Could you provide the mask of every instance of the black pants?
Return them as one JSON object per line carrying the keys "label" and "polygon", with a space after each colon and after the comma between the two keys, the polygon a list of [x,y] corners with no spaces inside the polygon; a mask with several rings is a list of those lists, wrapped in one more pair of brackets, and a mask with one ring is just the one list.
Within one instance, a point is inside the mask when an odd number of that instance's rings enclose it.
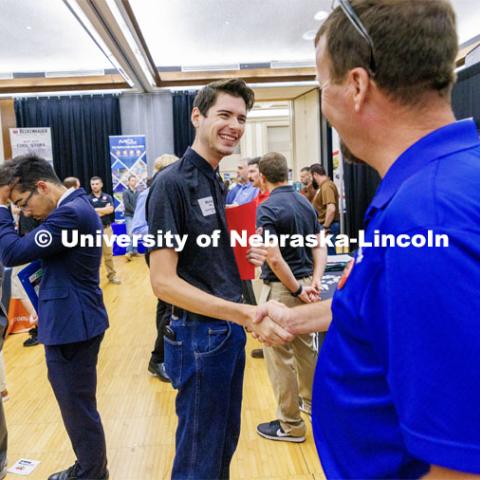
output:
{"label": "black pants", "polygon": [[154,349],[151,354],[151,362],[158,363],[164,363],[164,328],[169,322],[172,311],[172,306],[159,299],[158,298],[156,314],[157,337],[155,342]]}
{"label": "black pants", "polygon": [[242,291],[244,299],[244,303],[252,305],[258,305],[257,304],[251,280],[242,280]]}
{"label": "black pants", "polygon": [[99,349],[103,338],[103,334],[86,341],[54,346],[45,346],[48,377],[60,408],[63,420],[80,468],[77,474],[78,479],[98,479],[105,477],[107,465],[105,435],[99,414],[97,410],[96,397],[97,375],[96,368]]}
{"label": "black pants", "polygon": [[7,455],[8,435],[3,405],[3,402],[0,398],[0,472],[4,467],[7,461]]}

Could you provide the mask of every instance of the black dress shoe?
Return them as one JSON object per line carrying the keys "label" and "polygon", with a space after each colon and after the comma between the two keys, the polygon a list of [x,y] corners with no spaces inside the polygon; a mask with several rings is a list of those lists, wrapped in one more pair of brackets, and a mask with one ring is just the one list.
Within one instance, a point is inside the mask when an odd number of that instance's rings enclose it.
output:
{"label": "black dress shoe", "polygon": [[251,356],[254,358],[264,358],[264,354],[263,349],[253,349],[251,352]]}
{"label": "black dress shoe", "polygon": [[35,346],[39,344],[38,337],[36,336],[31,336],[31,337],[24,341],[23,344],[24,347],[28,347]]}
{"label": "black dress shoe", "polygon": [[171,381],[167,373],[166,372],[164,363],[150,361],[148,367],[148,372],[150,375],[158,377],[162,382],[170,383]]}
{"label": "black dress shoe", "polygon": [[76,474],[77,468],[77,463],[76,463],[67,469],[53,474],[48,477],[48,480],[76,480],[77,478]]}
{"label": "black dress shoe", "polygon": [[[78,479],[77,475],[78,467],[77,461],[76,463],[67,469],[63,471],[55,473],[49,476],[47,480],[76,480]],[[109,473],[107,469],[104,476],[97,480],[109,480]]]}

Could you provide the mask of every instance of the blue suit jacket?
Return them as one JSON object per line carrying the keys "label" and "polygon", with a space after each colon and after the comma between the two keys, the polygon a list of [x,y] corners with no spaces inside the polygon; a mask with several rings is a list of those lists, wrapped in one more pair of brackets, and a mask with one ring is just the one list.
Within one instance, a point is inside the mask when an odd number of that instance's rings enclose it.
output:
{"label": "blue suit jacket", "polygon": [[[42,260],[44,273],[40,284],[38,337],[40,342],[46,345],[56,345],[84,341],[103,333],[108,326],[108,316],[104,305],[102,292],[99,286],[99,271],[102,251],[101,247],[63,247],[61,240],[61,230],[78,230],[78,234],[90,234],[95,235],[98,231],[102,232],[101,220],[90,204],[88,197],[82,188],[73,192],[55,209],[49,215],[41,225],[23,237],[19,237],[15,230],[10,210],[0,207],[0,248],[1,260],[5,266],[16,266],[38,259]],[[37,233],[45,230],[51,237],[51,244],[42,248],[35,241]]]}

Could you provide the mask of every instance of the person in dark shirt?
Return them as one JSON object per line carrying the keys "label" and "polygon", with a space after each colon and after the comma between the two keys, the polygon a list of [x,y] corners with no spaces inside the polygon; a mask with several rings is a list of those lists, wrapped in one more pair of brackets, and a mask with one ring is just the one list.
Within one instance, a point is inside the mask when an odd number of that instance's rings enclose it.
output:
{"label": "person in dark shirt", "polygon": [[[285,235],[299,235],[306,241],[308,235],[316,239],[317,243],[316,247],[294,246],[288,241],[283,245],[269,247],[266,262],[262,269],[261,277],[265,284],[261,295],[262,301],[275,300],[287,306],[294,306],[318,300],[321,287],[321,280],[327,259],[326,248],[320,246],[320,226],[314,209],[308,200],[288,184],[288,167],[286,158],[282,154],[273,152],[262,157],[259,166],[262,182],[270,193],[270,197],[257,208],[257,227],[261,227],[265,233],[278,236]],[[297,336],[292,342],[284,345],[265,347],[264,352],[268,372],[277,403],[277,419],[257,425],[257,433],[268,439],[293,442],[301,442],[305,441],[306,425],[300,414],[300,403],[307,414],[311,414],[312,386],[317,357],[311,334]]]}
{"label": "person in dark shirt", "polygon": [[[7,457],[8,435],[6,422],[2,398],[0,400],[0,480],[6,477],[7,473]],[[2,303],[0,301],[0,353],[2,352],[4,340],[8,323],[7,315]],[[2,286],[3,288],[4,269],[3,265],[0,261],[0,300],[2,297],[3,291]]]}
{"label": "person in dark shirt", "polygon": [[[247,114],[254,104],[254,93],[241,79],[230,79],[213,83],[202,88],[195,98],[191,118],[196,131],[194,142],[181,159],[158,174],[152,185],[147,205],[147,215],[150,233],[168,232],[177,236],[171,244],[156,245],[150,253],[150,272],[153,291],[159,298],[173,305],[170,324],[165,333],[165,367],[173,386],[177,390],[176,409],[178,420],[176,439],[176,450],[172,474],[172,479],[221,479],[229,477],[229,467],[239,439],[246,338],[244,327],[252,330],[262,340],[270,342],[288,341],[284,331],[273,329],[275,325],[267,320],[262,332],[253,327],[256,307],[242,303],[242,285],[227,230],[225,210],[225,189],[217,168],[222,158],[233,153],[244,132]],[[220,233],[217,246],[199,246],[197,242],[201,235],[212,236],[216,230]],[[248,255],[256,263],[262,254],[254,249]]]}
{"label": "person in dark shirt", "polygon": [[[38,318],[33,306],[28,296],[24,295],[21,300],[28,312],[31,316],[31,322],[35,325],[29,331],[30,338],[26,339],[23,343],[23,346],[28,347],[35,346],[39,344],[38,337],[38,328],[36,324]],[[21,210],[18,217],[18,232],[19,236],[23,236],[27,234],[36,228],[41,224],[41,221],[34,218],[25,216]],[[17,266],[13,268],[16,270]]]}
{"label": "person in dark shirt", "polygon": [[[134,175],[130,175],[128,179],[128,188],[122,193],[124,208],[124,215],[127,234],[131,236],[132,223],[136,205],[137,200],[139,192],[136,190],[137,182],[137,177]],[[130,243],[127,247],[126,257],[127,261],[130,261],[132,256],[137,256],[137,249]]]}
{"label": "person in dark shirt", "polygon": [[[111,222],[112,224],[112,215],[114,211],[114,200],[110,195],[102,191],[103,185],[102,178],[95,176],[90,179],[90,184],[92,192],[89,197],[91,203],[97,213],[100,217],[103,227],[103,233],[112,236]],[[102,254],[107,273],[108,281],[113,284],[121,284],[114,265],[112,247],[107,244],[102,235]]]}

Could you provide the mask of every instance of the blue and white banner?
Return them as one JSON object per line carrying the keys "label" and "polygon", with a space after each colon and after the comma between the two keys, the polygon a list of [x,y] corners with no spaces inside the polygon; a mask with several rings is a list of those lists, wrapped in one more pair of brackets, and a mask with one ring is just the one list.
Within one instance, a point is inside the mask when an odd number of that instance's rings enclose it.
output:
{"label": "blue and white banner", "polygon": [[128,187],[128,177],[134,174],[137,178],[137,190],[140,191],[146,189],[147,171],[146,144],[145,135],[122,135],[118,136],[109,136],[110,151],[115,209],[115,221],[124,220],[124,210],[122,194]]}

